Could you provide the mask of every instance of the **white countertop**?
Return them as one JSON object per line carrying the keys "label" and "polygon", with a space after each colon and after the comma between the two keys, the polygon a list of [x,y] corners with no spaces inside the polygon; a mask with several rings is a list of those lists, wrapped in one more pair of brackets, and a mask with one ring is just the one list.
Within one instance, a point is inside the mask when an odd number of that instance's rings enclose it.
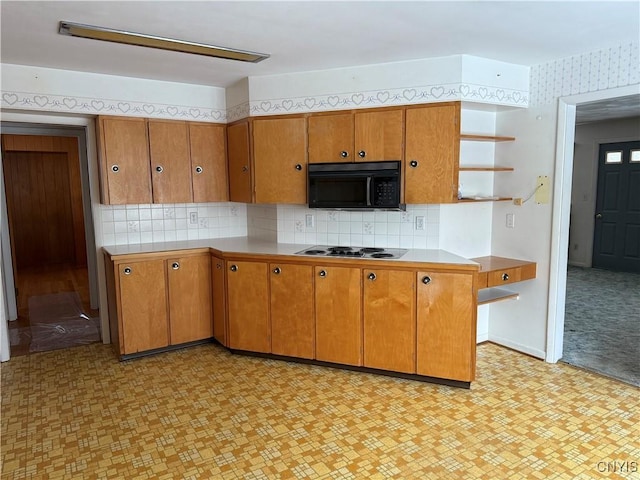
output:
{"label": "white countertop", "polygon": [[[245,237],[229,237],[214,239],[181,241],[127,245],[103,246],[104,250],[111,255],[118,255],[152,253],[189,249],[212,248],[227,253],[266,255],[292,255],[299,251],[312,247],[312,244],[293,244],[273,242]],[[392,261],[397,262],[440,263],[463,265],[477,265],[476,263],[464,257],[440,249],[408,249],[407,253],[401,257]],[[389,263],[389,259],[366,259]]]}

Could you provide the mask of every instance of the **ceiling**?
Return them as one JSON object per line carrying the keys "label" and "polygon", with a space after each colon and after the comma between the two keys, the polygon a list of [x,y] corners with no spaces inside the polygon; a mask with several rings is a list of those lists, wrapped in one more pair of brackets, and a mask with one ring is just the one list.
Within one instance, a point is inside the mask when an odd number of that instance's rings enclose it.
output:
{"label": "ceiling", "polygon": [[[0,59],[2,63],[37,66],[222,87],[226,87],[245,77],[278,74],[466,54],[523,65],[533,65],[580,53],[637,41],[640,36],[640,1],[591,1],[547,2],[501,1],[362,1],[356,2],[298,1],[292,2],[270,1],[203,1],[125,1],[110,2],[90,1],[2,1],[0,5],[1,27]],[[58,35],[58,25],[61,20],[266,53],[272,56],[261,63],[253,64]],[[593,105],[590,116],[600,107]]]}

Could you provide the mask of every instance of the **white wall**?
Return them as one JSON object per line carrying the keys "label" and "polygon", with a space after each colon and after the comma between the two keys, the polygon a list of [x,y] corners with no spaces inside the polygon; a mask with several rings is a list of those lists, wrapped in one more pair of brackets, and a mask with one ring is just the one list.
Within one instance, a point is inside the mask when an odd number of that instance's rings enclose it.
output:
{"label": "white wall", "polygon": [[[640,84],[638,43],[583,54],[531,67],[531,104],[527,110],[498,112],[496,123],[497,133],[516,136],[516,142],[497,148],[496,157],[498,162],[516,167],[507,186],[514,196],[526,196],[535,190],[537,175],[548,175],[554,183],[558,104],[559,97]],[[550,265],[552,238],[552,213],[556,199],[552,198],[550,204],[538,205],[532,200],[521,207],[499,203],[493,207],[492,251],[502,255],[536,261],[538,265],[537,279],[518,284],[519,300],[512,302],[499,302],[492,305],[490,311],[491,318],[489,336],[491,340],[541,358],[546,357],[547,319],[550,278]],[[505,228],[505,214],[515,212],[515,229]]]}
{"label": "white wall", "polygon": [[597,187],[599,145],[605,143],[640,140],[640,117],[622,119],[576,125],[574,148],[574,162],[571,201],[571,216],[569,254],[569,264],[584,267],[591,267],[592,262],[593,240]]}

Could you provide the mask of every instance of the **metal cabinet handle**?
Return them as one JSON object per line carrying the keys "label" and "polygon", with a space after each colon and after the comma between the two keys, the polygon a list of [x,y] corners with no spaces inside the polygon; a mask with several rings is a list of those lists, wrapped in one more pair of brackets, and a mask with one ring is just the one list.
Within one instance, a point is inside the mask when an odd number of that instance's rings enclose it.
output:
{"label": "metal cabinet handle", "polygon": [[174,270],[178,270],[180,268],[180,264],[177,262],[173,262],[172,265],[172,269]]}
{"label": "metal cabinet handle", "polygon": [[342,151],[341,150],[340,155],[342,158],[347,158],[349,155],[347,151]]}
{"label": "metal cabinet handle", "polygon": [[375,273],[371,272],[370,274],[369,272],[368,279],[372,281],[376,280],[376,278],[377,278]]}
{"label": "metal cabinet handle", "polygon": [[296,164],[295,167],[296,170],[301,171],[302,169],[302,165],[300,164]]}
{"label": "metal cabinet handle", "polygon": [[508,281],[509,279],[509,275],[507,273],[503,273],[502,276],[502,280],[504,281]]}
{"label": "metal cabinet handle", "polygon": [[418,166],[418,162],[415,160],[411,160],[410,162],[410,166],[413,168],[417,167]]}
{"label": "metal cabinet handle", "polygon": [[242,167],[242,172],[247,172],[249,168],[248,169],[248,165],[247,167],[246,165]]}
{"label": "metal cabinet handle", "polygon": [[234,264],[230,266],[230,270],[233,272],[236,272],[238,270],[238,266]]}
{"label": "metal cabinet handle", "polygon": [[126,267],[123,269],[123,273],[126,275],[130,275],[132,273],[132,269],[130,267]]}
{"label": "metal cabinet handle", "polygon": [[321,270],[319,273],[319,276],[322,277],[326,277],[327,273],[325,270]]}
{"label": "metal cabinet handle", "polygon": [[196,166],[195,169],[196,174],[201,174],[203,172],[203,168],[200,166]]}
{"label": "metal cabinet handle", "polygon": [[362,150],[358,152],[358,156],[361,158],[365,158],[366,156],[366,152],[363,150]]}
{"label": "metal cabinet handle", "polygon": [[281,273],[281,269],[278,267],[277,267],[273,269],[273,273],[275,274],[279,274]]}
{"label": "metal cabinet handle", "polygon": [[115,173],[119,172],[119,166],[117,164],[113,164],[115,165],[112,165],[111,170]]}
{"label": "metal cabinet handle", "polygon": [[158,165],[156,168],[156,170],[158,173],[162,173],[164,169],[163,168],[161,165]]}
{"label": "metal cabinet handle", "polygon": [[422,281],[423,285],[424,283],[425,285],[430,283],[431,282],[431,278],[428,276],[424,276],[421,281]]}

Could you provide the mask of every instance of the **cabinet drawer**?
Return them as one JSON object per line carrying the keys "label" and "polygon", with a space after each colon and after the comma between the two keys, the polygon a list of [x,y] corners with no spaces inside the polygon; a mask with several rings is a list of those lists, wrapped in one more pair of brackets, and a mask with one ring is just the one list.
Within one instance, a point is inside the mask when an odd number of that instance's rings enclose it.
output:
{"label": "cabinet drawer", "polygon": [[535,264],[529,265],[487,272],[487,287],[491,287],[503,285],[530,279],[535,278]]}
{"label": "cabinet drawer", "polygon": [[491,256],[471,259],[481,264],[481,267],[478,276],[478,289],[494,287],[536,278],[536,263],[525,261]]}

